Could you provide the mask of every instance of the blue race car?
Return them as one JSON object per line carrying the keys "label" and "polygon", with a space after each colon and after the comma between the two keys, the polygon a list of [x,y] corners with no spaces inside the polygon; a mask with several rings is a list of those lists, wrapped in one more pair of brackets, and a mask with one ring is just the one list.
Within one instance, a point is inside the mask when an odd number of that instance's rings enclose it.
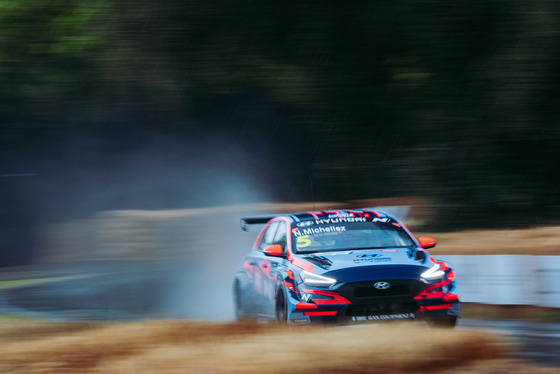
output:
{"label": "blue race car", "polygon": [[234,306],[237,319],[268,319],[290,324],[327,323],[342,323],[401,320],[425,320],[436,326],[455,326],[459,313],[459,297],[455,283],[455,274],[447,263],[435,260],[426,250],[436,245],[436,239],[425,237],[415,238],[405,226],[394,217],[384,212],[372,210],[333,210],[281,215],[270,217],[250,217],[241,219],[242,229],[246,231],[250,224],[266,224],[258,236],[252,249],[245,258],[244,269],[236,274],[233,287]]}

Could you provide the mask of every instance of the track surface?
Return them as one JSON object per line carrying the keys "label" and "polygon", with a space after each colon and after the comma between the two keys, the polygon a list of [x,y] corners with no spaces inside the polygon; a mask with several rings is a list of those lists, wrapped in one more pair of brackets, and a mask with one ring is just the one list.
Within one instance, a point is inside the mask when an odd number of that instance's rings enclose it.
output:
{"label": "track surface", "polygon": [[554,323],[533,322],[519,321],[504,321],[471,319],[460,319],[458,329],[473,329],[506,335],[519,345],[517,352],[518,357],[529,359],[537,364],[552,367],[560,368],[560,323]]}
{"label": "track surface", "polygon": [[[43,279],[56,278],[54,281],[3,290],[0,290],[0,314],[14,314],[68,321],[117,321],[159,318],[182,318],[219,321],[227,321],[233,319],[231,299],[231,282],[233,274],[185,262],[160,262],[122,261],[105,262],[101,261],[13,268],[5,268],[0,276],[0,281],[24,279]],[[506,335],[519,345],[518,356],[533,361],[538,364],[560,368],[560,324],[531,322],[460,319],[458,329],[474,329]]]}

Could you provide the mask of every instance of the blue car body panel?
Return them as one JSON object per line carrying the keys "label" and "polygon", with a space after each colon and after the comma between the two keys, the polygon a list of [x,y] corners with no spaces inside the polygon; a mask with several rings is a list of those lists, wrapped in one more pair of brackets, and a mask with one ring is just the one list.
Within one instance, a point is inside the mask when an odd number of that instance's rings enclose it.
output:
{"label": "blue car body panel", "polygon": [[246,229],[249,224],[266,223],[246,257],[243,270],[238,273],[234,282],[234,300],[237,318],[270,319],[285,323],[303,324],[319,322],[339,323],[399,320],[425,320],[446,326],[454,326],[459,315],[459,297],[454,273],[449,264],[435,260],[425,248],[435,245],[435,240],[430,241],[422,247],[402,222],[389,214],[373,210],[337,210],[262,217],[242,218],[242,228]]}

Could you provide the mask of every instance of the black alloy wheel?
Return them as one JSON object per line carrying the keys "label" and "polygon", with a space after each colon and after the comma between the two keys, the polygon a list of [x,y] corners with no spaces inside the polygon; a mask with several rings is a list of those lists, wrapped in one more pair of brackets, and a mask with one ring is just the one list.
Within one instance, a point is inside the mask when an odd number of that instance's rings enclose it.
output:
{"label": "black alloy wheel", "polygon": [[240,282],[235,282],[234,289],[234,307],[235,317],[237,321],[240,321],[248,319],[247,313],[244,308],[243,301],[243,292],[239,283]]}
{"label": "black alloy wheel", "polygon": [[287,304],[286,299],[285,292],[283,288],[279,288],[277,291],[276,304],[276,320],[278,324],[287,324]]}
{"label": "black alloy wheel", "polygon": [[429,323],[431,326],[445,328],[452,328],[456,326],[457,321],[457,317],[455,316],[448,316],[444,317],[430,320]]}

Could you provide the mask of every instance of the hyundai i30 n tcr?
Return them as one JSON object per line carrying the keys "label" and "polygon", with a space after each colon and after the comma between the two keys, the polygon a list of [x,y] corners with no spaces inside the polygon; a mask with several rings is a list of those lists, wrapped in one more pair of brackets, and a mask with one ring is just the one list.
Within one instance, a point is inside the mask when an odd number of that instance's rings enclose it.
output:
{"label": "hyundai i30 n tcr", "polygon": [[242,270],[236,274],[233,287],[235,312],[238,319],[271,319],[281,323],[302,324],[321,322],[351,323],[398,320],[425,320],[434,325],[455,326],[459,313],[459,297],[455,283],[455,274],[447,263],[435,259],[425,250],[436,245],[435,239],[426,237],[415,238],[403,224],[389,214],[373,210],[337,210],[280,215],[272,217],[248,217],[241,220],[242,228],[246,231],[249,224],[265,224],[258,236],[252,249],[246,256]]}

